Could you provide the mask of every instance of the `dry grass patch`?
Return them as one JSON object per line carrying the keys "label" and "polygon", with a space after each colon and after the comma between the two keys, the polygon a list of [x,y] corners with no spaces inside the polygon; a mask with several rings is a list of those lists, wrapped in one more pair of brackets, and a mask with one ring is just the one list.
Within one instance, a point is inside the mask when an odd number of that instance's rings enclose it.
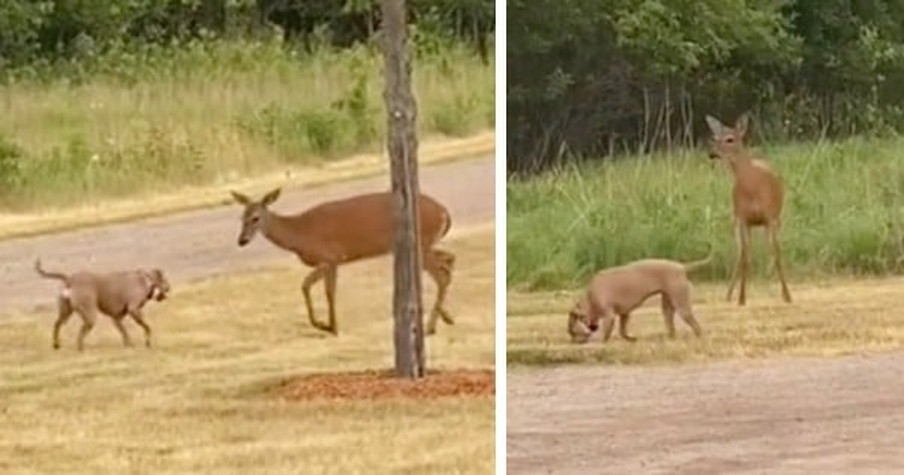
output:
{"label": "dry grass patch", "polygon": [[[109,473],[492,473],[494,462],[494,398],[390,399],[376,401],[286,402],[268,391],[288,378],[306,374],[386,368],[392,365],[390,259],[383,258],[342,268],[337,299],[340,337],[331,337],[312,329],[304,316],[300,285],[302,273],[288,257],[283,267],[175,286],[170,299],[147,310],[155,333],[155,349],[123,348],[111,323],[102,320],[86,342],[86,351],[80,355],[73,346],[77,324],[67,327],[61,351],[50,349],[51,312],[4,317],[0,322],[0,382],[0,414],[0,468],[1,472]],[[494,361],[494,243],[492,230],[485,229],[459,234],[446,246],[458,254],[456,278],[450,290],[449,308],[458,318],[455,326],[439,326],[437,335],[427,341],[429,361],[433,369],[491,369]],[[327,315],[321,288],[314,294],[319,317]],[[427,282],[425,302],[432,303],[434,288]]]}
{"label": "dry grass patch", "polygon": [[888,351],[904,347],[904,315],[900,310],[904,305],[904,278],[858,280],[842,279],[792,284],[793,305],[783,304],[776,283],[757,282],[749,290],[747,307],[740,307],[724,300],[725,284],[697,284],[694,297],[695,313],[705,333],[701,339],[695,339],[681,319],[675,318],[679,334],[675,340],[667,339],[657,297],[633,314],[629,324],[629,333],[640,338],[635,344],[627,343],[614,334],[609,344],[602,344],[598,333],[585,345],[570,344],[566,331],[565,316],[577,292],[512,293],[508,295],[507,348],[509,365],[543,365],[565,363],[647,364],[783,356],[827,356]]}

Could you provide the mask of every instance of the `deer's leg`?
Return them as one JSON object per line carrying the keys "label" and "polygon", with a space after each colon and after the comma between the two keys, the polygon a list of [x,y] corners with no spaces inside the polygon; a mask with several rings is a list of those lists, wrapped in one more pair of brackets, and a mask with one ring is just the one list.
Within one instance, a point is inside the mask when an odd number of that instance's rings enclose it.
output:
{"label": "deer's leg", "polygon": [[311,325],[315,328],[324,331],[330,331],[330,329],[325,325],[315,319],[314,312],[310,289],[314,284],[323,278],[326,271],[326,266],[319,266],[304,278],[302,285],[302,289],[305,300],[308,315]]}
{"label": "deer's leg", "polygon": [[430,315],[426,330],[426,334],[430,335],[435,333],[438,318],[441,318],[445,323],[450,325],[454,324],[454,318],[444,307],[444,303],[446,296],[448,287],[451,282],[455,259],[454,254],[446,251],[435,249],[426,249],[423,254],[424,258],[424,267],[435,283],[437,287],[437,294],[435,303]]}
{"label": "deer's leg", "polygon": [[328,305],[329,324],[327,330],[336,335],[338,335],[338,330],[335,312],[335,296],[337,281],[337,265],[331,265],[326,267],[324,272],[325,282],[325,288]]}
{"label": "deer's leg", "polygon": [[746,301],[746,280],[747,268],[749,264],[749,252],[750,234],[749,227],[741,221],[739,219],[736,224],[736,237],[737,257],[730,283],[726,299],[731,301],[735,284],[740,281],[739,297],[738,301],[739,305],[744,305]]}
{"label": "deer's leg", "polygon": [[53,349],[60,349],[59,335],[61,328],[69,319],[73,313],[73,309],[68,299],[61,297],[58,300],[58,316],[53,328]]}
{"label": "deer's leg", "polygon": [[774,265],[781,282],[783,300],[787,303],[791,303],[792,299],[787,285],[783,269],[781,253],[781,248],[778,236],[779,225],[777,223],[773,223],[767,226],[767,233],[774,257]]}

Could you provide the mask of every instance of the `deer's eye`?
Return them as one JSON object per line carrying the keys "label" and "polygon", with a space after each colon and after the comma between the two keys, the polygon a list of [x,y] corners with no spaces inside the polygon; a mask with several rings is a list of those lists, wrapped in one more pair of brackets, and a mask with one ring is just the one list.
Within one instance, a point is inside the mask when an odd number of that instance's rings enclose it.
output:
{"label": "deer's eye", "polygon": [[732,137],[728,137],[726,140],[727,144],[728,142],[729,144],[734,142],[734,138]]}

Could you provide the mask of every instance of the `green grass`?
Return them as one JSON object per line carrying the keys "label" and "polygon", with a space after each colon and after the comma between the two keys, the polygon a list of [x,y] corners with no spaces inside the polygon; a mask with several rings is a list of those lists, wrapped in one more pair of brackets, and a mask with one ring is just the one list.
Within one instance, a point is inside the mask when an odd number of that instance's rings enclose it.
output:
{"label": "green grass", "polygon": [[[382,57],[374,47],[362,46],[344,50],[320,49],[312,53],[296,52],[275,42],[197,42],[170,48],[148,48],[137,51],[115,51],[81,63],[30,72],[17,72],[0,90],[0,208],[15,210],[96,202],[107,198],[173,190],[183,186],[223,182],[293,166],[308,166],[360,152],[380,151],[384,134]],[[418,101],[420,133],[424,136],[464,136],[493,127],[495,65],[483,65],[477,56],[463,47],[451,46],[442,52],[418,55],[413,65],[414,92]]]}
{"label": "green grass", "polygon": [[[77,317],[64,328],[61,350],[51,350],[50,335],[54,311],[50,308],[34,313],[0,316],[0,415],[0,470],[4,473],[62,473],[73,474],[130,473],[178,474],[193,473],[408,473],[469,474],[492,473],[494,465],[494,402],[492,397],[368,401],[284,402],[268,392],[283,379],[303,374],[388,368],[392,366],[391,257],[386,257],[348,266],[340,278],[337,305],[340,337],[331,337],[312,329],[303,312],[304,305],[298,285],[304,273],[287,255],[283,266],[175,286],[168,300],[146,306],[147,319],[154,331],[154,347],[149,350],[140,345],[144,337],[132,322],[125,322],[137,346],[125,349],[108,318],[101,319],[88,337],[83,354],[74,349]],[[494,232],[485,228],[475,232],[458,234],[449,243],[462,264],[449,293],[448,305],[458,318],[454,326],[443,325],[427,340],[428,364],[434,369],[494,367]],[[322,286],[313,294],[318,318],[327,318]],[[436,290],[425,282],[425,302],[432,302]]]}
{"label": "green grass", "polygon": [[[727,279],[736,256],[730,198],[732,178],[728,169],[711,165],[704,152],[684,152],[671,156],[636,157],[570,167],[526,180],[510,180],[507,189],[507,283],[510,288],[530,290],[565,288],[581,285],[598,269],[646,257],[659,257],[687,260],[703,257],[712,245],[715,250],[715,264],[694,274],[696,279]],[[854,139],[842,142],[771,147],[764,150],[773,168],[783,176],[787,187],[782,240],[787,269],[792,278],[819,276],[828,274],[879,275],[904,271],[904,174],[904,139],[884,140]],[[753,234],[755,276],[773,272],[763,233],[759,231]]]}
{"label": "green grass", "polygon": [[803,356],[818,357],[898,351],[904,347],[904,318],[900,311],[904,301],[901,290],[904,280],[896,278],[850,280],[845,278],[805,282],[790,282],[794,303],[789,305],[781,301],[777,281],[759,282],[749,288],[748,304],[744,308],[724,300],[726,287],[724,283],[697,284],[694,294],[694,312],[703,330],[703,337],[696,339],[681,318],[676,318],[677,338],[668,339],[657,297],[633,313],[628,325],[628,334],[639,339],[633,343],[623,341],[615,331],[609,342],[603,344],[599,332],[586,344],[572,344],[566,331],[566,313],[577,296],[577,292],[511,292],[508,296],[507,340],[507,363],[516,366],[552,366],[564,364],[607,364],[622,365],[675,364],[721,360]]}

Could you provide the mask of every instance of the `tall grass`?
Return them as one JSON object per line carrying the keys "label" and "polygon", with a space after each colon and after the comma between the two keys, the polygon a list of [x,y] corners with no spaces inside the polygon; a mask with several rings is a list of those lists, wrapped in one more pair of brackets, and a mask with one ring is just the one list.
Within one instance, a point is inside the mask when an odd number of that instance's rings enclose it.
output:
{"label": "tall grass", "polygon": [[[695,275],[701,278],[727,278],[736,257],[730,198],[732,178],[728,169],[712,165],[703,152],[686,152],[671,156],[632,157],[621,160],[574,166],[524,181],[510,181],[507,190],[507,285],[525,289],[548,289],[568,287],[581,283],[598,269],[646,257],[660,257],[687,260],[703,257],[712,245],[715,251],[715,264]],[[904,153],[904,139],[882,140],[854,139],[837,143],[800,144],[768,148],[765,153],[774,169],[784,177],[787,191],[781,238],[788,271],[796,276],[830,273],[855,274],[883,274],[904,272]],[[754,232],[754,266],[758,276],[773,270],[763,232]]]}
{"label": "tall grass", "polygon": [[[0,191],[0,207],[15,208],[66,204],[221,180],[265,171],[289,164],[302,165],[381,148],[384,127],[382,59],[376,47],[363,46],[342,50],[324,48],[305,54],[269,41],[198,42],[177,46],[114,51],[66,64],[42,66],[8,75],[0,89],[0,173],[5,186]],[[465,135],[492,127],[494,100],[494,64],[485,65],[467,48],[451,45],[439,51],[417,56],[414,65],[414,89],[418,101],[420,134]]]}

